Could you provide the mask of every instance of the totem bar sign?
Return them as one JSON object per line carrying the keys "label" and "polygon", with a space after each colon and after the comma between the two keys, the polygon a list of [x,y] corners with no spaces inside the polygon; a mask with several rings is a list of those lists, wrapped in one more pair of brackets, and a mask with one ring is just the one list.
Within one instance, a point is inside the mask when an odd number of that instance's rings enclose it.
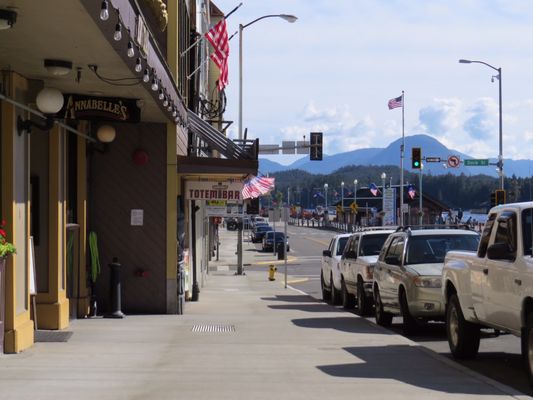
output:
{"label": "totem bar sign", "polygon": [[73,94],[65,94],[65,102],[63,107],[58,114],[62,118],[74,120],[103,120],[119,122],[126,122],[135,123],[140,121],[140,110],[136,103],[136,99],[130,99],[111,97],[102,97]]}
{"label": "totem bar sign", "polygon": [[242,197],[241,192],[243,188],[243,183],[239,181],[235,182],[225,182],[203,181],[187,181],[185,185],[185,200],[225,200],[231,203],[234,203],[242,201]]}

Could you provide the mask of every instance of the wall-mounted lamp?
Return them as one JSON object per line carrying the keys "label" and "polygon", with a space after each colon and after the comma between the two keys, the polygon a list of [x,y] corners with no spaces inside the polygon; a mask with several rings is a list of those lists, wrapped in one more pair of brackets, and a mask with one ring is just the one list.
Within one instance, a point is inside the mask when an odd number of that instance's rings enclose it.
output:
{"label": "wall-mounted lamp", "polygon": [[16,21],[17,15],[18,14],[14,11],[10,10],[0,10],[0,30],[4,30],[12,28]]}
{"label": "wall-mounted lamp", "polygon": [[46,117],[45,121],[41,124],[31,120],[24,120],[19,116],[17,119],[17,129],[19,136],[24,132],[30,133],[32,126],[34,126],[42,130],[50,130],[54,123],[52,116],[53,115],[60,111],[63,106],[64,101],[63,94],[58,89],[52,88],[44,88],[38,93],[36,100],[37,107]]}
{"label": "wall-mounted lamp", "polygon": [[96,134],[99,143],[93,143],[90,148],[91,152],[96,151],[103,154],[107,153],[109,150],[109,143],[113,142],[116,136],[116,131],[114,127],[110,125],[102,125],[98,127]]}
{"label": "wall-mounted lamp", "polygon": [[63,76],[68,74],[72,69],[72,62],[68,61],[60,60],[44,59],[44,66],[49,74],[56,76]]}

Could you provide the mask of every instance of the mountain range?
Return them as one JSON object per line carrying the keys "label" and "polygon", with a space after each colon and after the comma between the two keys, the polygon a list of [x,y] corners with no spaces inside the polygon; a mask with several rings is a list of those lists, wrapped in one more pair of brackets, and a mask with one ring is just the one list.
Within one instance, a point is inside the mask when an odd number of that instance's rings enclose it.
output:
{"label": "mountain range", "polygon": [[[302,158],[289,165],[283,165],[265,158],[259,158],[259,171],[263,174],[299,169],[312,174],[329,174],[343,167],[353,165],[375,166],[388,165],[400,166],[400,151],[402,139],[397,139],[384,148],[376,148],[358,149],[353,151],[324,156],[322,161],[310,161],[308,157]],[[495,165],[483,166],[465,166],[462,161],[475,158],[454,149],[449,149],[433,137],[423,134],[405,136],[404,170],[411,170],[411,148],[416,147],[421,147],[423,158],[429,157],[440,158],[441,162],[424,162],[423,174],[442,175],[450,173],[454,175],[476,175],[480,174],[497,177],[497,170]],[[530,177],[533,166],[533,160],[512,160],[504,158],[504,172],[506,177]],[[457,167],[450,167],[448,161],[450,156],[455,156],[461,161]],[[489,163],[496,164],[497,157],[489,158]]]}

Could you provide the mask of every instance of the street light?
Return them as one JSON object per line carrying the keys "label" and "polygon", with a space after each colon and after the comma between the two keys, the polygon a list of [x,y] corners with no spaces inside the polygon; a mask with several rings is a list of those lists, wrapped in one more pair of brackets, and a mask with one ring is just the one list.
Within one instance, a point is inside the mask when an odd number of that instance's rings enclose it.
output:
{"label": "street light", "polygon": [[324,184],[325,198],[325,207],[327,211],[327,196],[328,184],[326,183]]}
{"label": "street light", "polygon": [[341,183],[341,205],[343,222],[344,222],[344,188],[345,184],[343,180]]}
{"label": "street light", "polygon": [[[358,180],[356,179],[355,178],[353,182],[354,186],[354,203],[357,208],[357,190]],[[355,226],[357,221],[357,217],[356,213],[354,213],[353,222],[354,228]]]}
{"label": "street light", "polygon": [[423,175],[422,173],[424,165],[423,166],[423,162],[420,166],[419,174],[419,187],[420,191],[419,196],[419,225],[423,225],[423,200],[422,181]]}
{"label": "street light", "polygon": [[504,191],[504,184],[503,161],[503,155],[502,120],[502,68],[497,68],[485,62],[481,61],[470,60],[464,59],[460,59],[459,63],[469,64],[472,63],[479,63],[487,66],[498,72],[498,75],[492,77],[498,79],[499,83],[499,150],[497,168],[498,166],[498,173],[500,177],[500,189]]}
{"label": "street light", "polygon": [[242,118],[243,114],[242,109],[243,103],[242,98],[243,88],[242,59],[243,59],[242,54],[242,35],[244,28],[245,28],[263,19],[270,18],[280,18],[290,23],[294,23],[297,19],[297,17],[292,15],[282,14],[276,14],[272,15],[266,15],[258,18],[244,25],[239,23],[239,119],[238,136],[239,140],[243,140],[243,129]]}
{"label": "street light", "polygon": [[[381,175],[382,183],[382,212],[384,213],[385,211],[385,181],[387,177],[386,173],[384,171]],[[382,225],[385,225],[385,216],[383,215],[382,221]]]}

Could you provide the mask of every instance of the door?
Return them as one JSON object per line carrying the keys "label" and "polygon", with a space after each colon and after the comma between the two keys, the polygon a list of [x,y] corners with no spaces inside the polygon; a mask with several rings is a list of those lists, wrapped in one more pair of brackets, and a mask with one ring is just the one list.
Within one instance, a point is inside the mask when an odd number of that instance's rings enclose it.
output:
{"label": "door", "polygon": [[518,227],[517,223],[518,219],[515,211],[505,211],[497,218],[497,225],[494,242],[496,244],[505,244],[507,249],[504,259],[492,259],[488,253],[486,267],[484,271],[487,277],[487,283],[484,295],[486,307],[486,321],[490,324],[507,328],[519,333],[521,321],[520,316],[522,293],[523,293],[519,260],[523,258],[517,258],[518,244],[517,237]]}
{"label": "door", "polygon": [[398,286],[402,273],[403,265],[403,253],[405,241],[403,236],[396,236],[393,239],[385,255],[383,263],[380,263],[380,292],[383,304],[390,308],[398,308]]}

